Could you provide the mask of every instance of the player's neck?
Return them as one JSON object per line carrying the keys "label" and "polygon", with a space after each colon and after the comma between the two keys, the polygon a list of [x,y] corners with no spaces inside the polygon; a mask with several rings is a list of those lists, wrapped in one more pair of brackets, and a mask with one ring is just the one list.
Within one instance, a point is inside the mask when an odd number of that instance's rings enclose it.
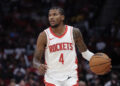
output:
{"label": "player's neck", "polygon": [[56,34],[63,34],[65,30],[65,25],[64,24],[60,24],[58,27],[54,28],[52,28],[52,31]]}

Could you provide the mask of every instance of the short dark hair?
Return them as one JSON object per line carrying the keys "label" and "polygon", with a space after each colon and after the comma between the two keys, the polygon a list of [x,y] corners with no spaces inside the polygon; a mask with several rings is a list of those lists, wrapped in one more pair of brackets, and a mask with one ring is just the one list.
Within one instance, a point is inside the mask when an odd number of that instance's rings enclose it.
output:
{"label": "short dark hair", "polygon": [[60,14],[63,15],[64,15],[64,9],[60,7],[54,6],[56,7],[51,7],[49,10],[49,11],[55,9],[59,10]]}

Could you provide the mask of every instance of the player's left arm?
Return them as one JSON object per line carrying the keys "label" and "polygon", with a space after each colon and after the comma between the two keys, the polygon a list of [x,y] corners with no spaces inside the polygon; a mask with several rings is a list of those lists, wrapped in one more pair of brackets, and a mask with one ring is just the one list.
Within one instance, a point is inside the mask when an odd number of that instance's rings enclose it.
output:
{"label": "player's left arm", "polygon": [[73,28],[73,36],[75,43],[77,46],[82,55],[82,57],[89,61],[94,54],[95,53],[93,53],[90,51],[88,49],[85,43],[84,42],[82,35],[82,34],[78,28]]}

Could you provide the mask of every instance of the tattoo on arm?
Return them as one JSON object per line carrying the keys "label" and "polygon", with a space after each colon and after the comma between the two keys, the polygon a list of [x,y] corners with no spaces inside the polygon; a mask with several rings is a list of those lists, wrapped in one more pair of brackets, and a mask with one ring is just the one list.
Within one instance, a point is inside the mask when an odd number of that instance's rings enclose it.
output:
{"label": "tattoo on arm", "polygon": [[80,52],[83,52],[87,50],[87,48],[83,40],[82,34],[78,28],[73,28],[73,35],[75,43],[77,46]]}

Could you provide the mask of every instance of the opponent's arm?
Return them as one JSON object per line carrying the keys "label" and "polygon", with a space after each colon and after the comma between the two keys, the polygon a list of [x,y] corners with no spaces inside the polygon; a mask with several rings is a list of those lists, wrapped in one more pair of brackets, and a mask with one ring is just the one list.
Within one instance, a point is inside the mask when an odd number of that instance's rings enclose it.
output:
{"label": "opponent's arm", "polygon": [[83,57],[84,58],[89,61],[90,59],[94,54],[88,50],[85,43],[84,43],[82,35],[79,29],[78,28],[74,28],[73,31],[73,35],[75,43],[77,46]]}
{"label": "opponent's arm", "polygon": [[[46,65],[42,64],[41,58],[42,58],[44,53],[47,40],[47,38],[45,32],[41,32],[43,33],[39,33],[41,34],[38,36],[36,48],[34,53],[33,62],[33,67],[38,68],[38,69],[41,68],[41,66],[44,66]],[[45,68],[43,67],[42,68],[42,70],[43,72]]]}

